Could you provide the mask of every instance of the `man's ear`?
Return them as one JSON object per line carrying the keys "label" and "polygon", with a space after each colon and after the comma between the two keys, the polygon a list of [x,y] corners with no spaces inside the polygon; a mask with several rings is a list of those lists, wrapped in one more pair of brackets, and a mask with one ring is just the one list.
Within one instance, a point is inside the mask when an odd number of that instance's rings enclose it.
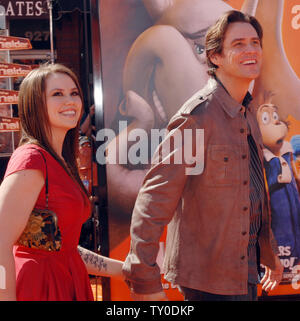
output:
{"label": "man's ear", "polygon": [[220,54],[216,53],[212,53],[209,57],[210,61],[215,65],[218,66],[220,66],[221,63],[220,58]]}

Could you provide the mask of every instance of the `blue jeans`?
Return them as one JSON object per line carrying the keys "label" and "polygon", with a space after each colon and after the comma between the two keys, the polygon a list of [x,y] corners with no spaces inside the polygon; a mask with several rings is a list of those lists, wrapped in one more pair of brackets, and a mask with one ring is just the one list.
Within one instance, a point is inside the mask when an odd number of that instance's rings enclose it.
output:
{"label": "blue jeans", "polygon": [[183,293],[185,302],[186,301],[257,301],[257,285],[248,283],[248,294],[242,295],[221,295],[209,293],[194,289],[188,288],[181,286],[180,287],[180,291]]}

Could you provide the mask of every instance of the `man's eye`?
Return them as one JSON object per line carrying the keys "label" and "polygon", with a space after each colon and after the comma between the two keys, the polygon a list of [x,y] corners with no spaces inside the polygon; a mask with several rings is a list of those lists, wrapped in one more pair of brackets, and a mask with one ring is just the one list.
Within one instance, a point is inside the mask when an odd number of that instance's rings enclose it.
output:
{"label": "man's eye", "polygon": [[234,45],[234,47],[240,47],[244,44],[241,42],[235,42]]}
{"label": "man's eye", "polygon": [[204,53],[205,49],[206,48],[202,45],[197,43],[194,43],[195,49],[197,53],[198,54],[200,55]]}
{"label": "man's eye", "polygon": [[253,40],[253,44],[259,46],[260,46],[260,41],[259,40],[255,40],[254,42]]}

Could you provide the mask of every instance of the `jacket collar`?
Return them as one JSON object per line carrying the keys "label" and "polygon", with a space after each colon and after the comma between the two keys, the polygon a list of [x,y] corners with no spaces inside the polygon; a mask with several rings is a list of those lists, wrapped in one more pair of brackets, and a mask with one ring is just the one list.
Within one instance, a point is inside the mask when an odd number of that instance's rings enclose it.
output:
{"label": "jacket collar", "polygon": [[210,81],[214,83],[214,95],[217,99],[223,108],[226,113],[232,118],[235,118],[240,111],[246,108],[249,110],[251,109],[250,104],[252,97],[250,93],[248,91],[244,99],[242,104],[238,103],[237,101],[232,98],[224,86],[220,81],[220,80],[215,77],[216,78],[211,78]]}

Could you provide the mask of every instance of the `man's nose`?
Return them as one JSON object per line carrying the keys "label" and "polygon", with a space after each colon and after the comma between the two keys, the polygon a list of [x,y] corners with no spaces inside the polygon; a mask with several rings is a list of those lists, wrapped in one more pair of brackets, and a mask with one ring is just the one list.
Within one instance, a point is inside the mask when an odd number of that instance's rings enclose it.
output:
{"label": "man's nose", "polygon": [[250,43],[246,45],[245,48],[245,52],[253,54],[255,53],[256,54],[261,52],[261,47],[257,45]]}

